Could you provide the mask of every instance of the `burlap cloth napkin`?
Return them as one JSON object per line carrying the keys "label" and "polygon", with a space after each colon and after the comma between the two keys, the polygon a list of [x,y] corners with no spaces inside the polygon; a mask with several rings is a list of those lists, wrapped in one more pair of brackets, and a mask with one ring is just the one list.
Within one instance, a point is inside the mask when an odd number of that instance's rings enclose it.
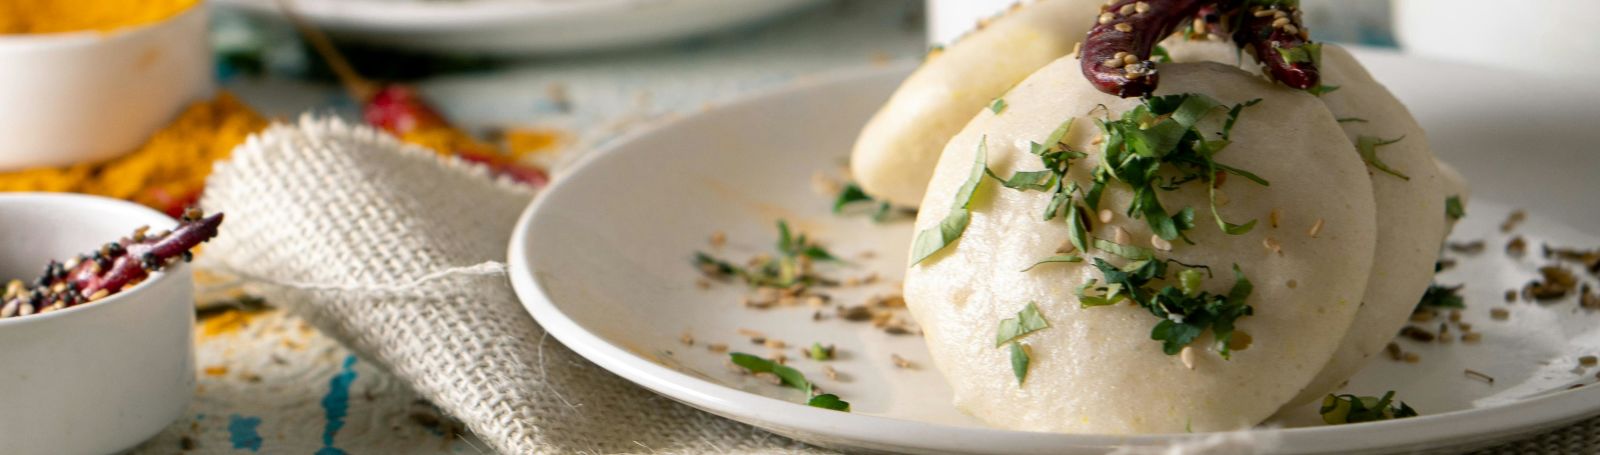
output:
{"label": "burlap cloth napkin", "polygon": [[227,212],[228,220],[219,237],[207,246],[202,264],[249,279],[269,300],[301,315],[370,361],[392,372],[502,453],[806,452],[817,449],[669,401],[596,367],[547,336],[516,300],[502,266],[513,224],[533,194],[508,182],[490,180],[484,171],[399,142],[372,129],[308,116],[291,125],[274,125],[237,148],[228,162],[218,164],[209,180],[202,205],[209,211]]}
{"label": "burlap cloth napkin", "polygon": [[[304,116],[295,124],[277,124],[243,143],[210,177],[202,205],[209,211],[227,212],[228,221],[206,250],[202,265],[244,277],[269,299],[302,316],[370,361],[390,371],[502,453],[813,453],[820,450],[685,406],[641,389],[595,366],[548,337],[515,299],[502,262],[514,222],[534,194],[521,186],[491,179],[483,169],[439,156],[366,127],[348,125],[336,119]],[[1600,418],[1492,450],[1496,453],[1593,453],[1600,445]],[[1269,450],[1275,441],[1232,435],[1154,453],[1227,453]]]}

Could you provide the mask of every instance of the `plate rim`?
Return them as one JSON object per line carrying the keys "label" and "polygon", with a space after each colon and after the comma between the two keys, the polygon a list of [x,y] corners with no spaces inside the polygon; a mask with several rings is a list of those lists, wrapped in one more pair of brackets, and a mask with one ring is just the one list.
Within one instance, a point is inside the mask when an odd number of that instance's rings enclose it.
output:
{"label": "plate rim", "polygon": [[[565,188],[564,182],[594,165],[682,124],[732,108],[771,105],[776,100],[799,93],[852,84],[895,73],[906,74],[914,65],[904,63],[878,67],[857,67],[798,80],[786,86],[755,92],[643,127],[609,142],[572,165],[562,178],[545,189],[520,213],[508,246],[508,274],[515,294],[535,321],[561,343],[602,368],[648,390],[713,414],[793,437],[798,434],[847,440],[856,445],[948,452],[1043,452],[1074,448],[1113,448],[1127,446],[1158,446],[1223,433],[1111,434],[1080,434],[1020,431],[915,421],[891,417],[826,410],[743,391],[689,375],[651,361],[604,339],[564,313],[550,298],[533,271],[544,268],[526,253],[532,237],[533,221]],[[1266,431],[1286,453],[1328,453],[1485,446],[1535,434],[1600,414],[1600,387],[1581,387],[1496,406],[1461,410],[1397,420],[1330,426],[1273,429],[1257,427],[1241,431]],[[1398,52],[1349,46],[1355,56],[1402,55]],[[1471,66],[1431,61],[1427,63],[1476,68]]]}

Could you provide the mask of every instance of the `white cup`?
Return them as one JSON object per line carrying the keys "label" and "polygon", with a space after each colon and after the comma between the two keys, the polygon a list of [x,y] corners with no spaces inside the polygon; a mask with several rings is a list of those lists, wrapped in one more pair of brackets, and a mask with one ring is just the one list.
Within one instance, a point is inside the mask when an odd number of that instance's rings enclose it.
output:
{"label": "white cup", "polygon": [[[0,444],[0,455],[56,454],[105,454],[127,449],[155,435],[185,413],[196,386],[193,352],[194,303],[192,278],[188,266],[180,263],[129,289],[97,301],[47,313],[0,319]],[[143,224],[157,230],[171,228],[175,221],[158,212],[129,202],[92,196],[30,193],[0,193],[0,286],[10,279],[29,279],[39,274],[50,259],[64,260],[130,234]]]}
{"label": "white cup", "polygon": [[135,150],[188,104],[209,95],[213,87],[214,68],[208,40],[206,5],[200,2],[186,11],[157,23],[129,27],[108,32],[92,31],[43,34],[0,35],[0,172],[42,166],[57,166],[102,160]]}

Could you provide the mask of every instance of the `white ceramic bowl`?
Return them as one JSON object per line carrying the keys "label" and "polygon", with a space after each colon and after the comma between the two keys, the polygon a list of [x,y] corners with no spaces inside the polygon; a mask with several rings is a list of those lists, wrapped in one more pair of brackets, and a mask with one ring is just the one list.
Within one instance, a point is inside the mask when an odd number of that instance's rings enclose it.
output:
{"label": "white ceramic bowl", "polygon": [[47,34],[0,35],[0,171],[101,160],[134,150],[189,103],[208,95],[212,89],[214,71],[207,34],[206,4],[201,3],[165,21],[107,32],[91,31]]}
{"label": "white ceramic bowl", "polygon": [[1525,1],[1501,0],[1397,0],[1392,4],[1396,36],[1405,52],[1428,57],[1467,62],[1551,77],[1579,77],[1586,81],[1600,74],[1600,2],[1592,0],[1547,0]]}
{"label": "white ceramic bowl", "polygon": [[[185,412],[196,385],[193,361],[193,290],[191,272],[181,263],[128,290],[96,302],[47,313],[0,319],[0,406],[0,454],[106,454],[129,448],[158,433]],[[68,258],[127,235],[143,224],[162,230],[176,223],[161,213],[132,203],[92,196],[27,193],[0,194],[0,278],[28,280],[39,274],[48,260]]]}

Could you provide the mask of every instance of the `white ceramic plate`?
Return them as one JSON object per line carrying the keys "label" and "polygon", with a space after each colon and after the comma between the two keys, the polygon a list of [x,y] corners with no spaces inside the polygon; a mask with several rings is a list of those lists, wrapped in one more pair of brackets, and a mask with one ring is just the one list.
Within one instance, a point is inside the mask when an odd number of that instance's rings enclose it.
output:
{"label": "white ceramic plate", "polygon": [[[813,0],[356,0],[293,0],[296,10],[307,19],[341,37],[432,51],[501,54],[532,54],[574,52],[633,45],[666,42],[788,12],[817,1]],[[219,4],[265,14],[278,14],[278,0],[214,0]]]}
{"label": "white ceramic plate", "polygon": [[[861,125],[907,73],[903,67],[850,73],[735,102],[636,135],[592,156],[544,193],[525,213],[509,248],[515,290],[533,316],[556,338],[602,367],[657,392],[711,412],[815,444],[836,448],[953,453],[1098,453],[1119,445],[1159,446],[1196,437],[1192,435],[1109,436],[1016,432],[987,428],[951,407],[949,387],[931,366],[921,340],[915,335],[892,336],[865,324],[834,319],[811,321],[813,310],[804,306],[763,310],[741,308],[742,284],[699,289],[690,258],[700,249],[737,261],[771,251],[776,218],[810,234],[853,263],[827,272],[842,277],[881,273],[880,284],[830,292],[839,304],[857,304],[876,294],[894,294],[911,232],[907,221],[883,224],[830,214],[830,199],[810,189],[814,172],[837,173]],[[1502,293],[1534,277],[1539,244],[1599,247],[1600,212],[1588,198],[1600,192],[1600,160],[1586,155],[1590,145],[1600,142],[1600,111],[1589,102],[1598,98],[1592,89],[1563,90],[1552,81],[1534,83],[1517,74],[1401,58],[1393,54],[1368,51],[1357,54],[1414,109],[1443,158],[1459,167],[1476,188],[1456,240],[1486,239],[1490,248],[1439,277],[1442,283],[1467,283],[1465,317],[1485,339],[1478,345],[1400,343],[1423,358],[1417,365],[1378,359],[1349,384],[1347,392],[1371,395],[1392,389],[1425,416],[1370,424],[1319,426],[1314,406],[1272,420],[1281,453],[1356,453],[1482,447],[1600,413],[1600,387],[1567,388],[1594,382],[1595,371],[1574,371],[1579,355],[1600,354],[1600,314],[1577,309],[1574,299],[1550,305],[1502,303]],[[708,343],[726,343],[734,350],[766,355],[773,353],[736,332],[745,327],[795,346],[819,342],[837,344],[839,381],[826,379],[820,365],[787,348],[790,364],[854,406],[850,414],[803,406],[797,393],[728,370],[725,355],[708,351]],[[1499,252],[1507,237],[1496,228],[1513,206],[1532,213],[1519,232],[1533,245],[1526,260],[1512,261]],[[728,245],[712,250],[706,238],[715,231],[727,232]],[[1496,377],[1493,385],[1463,376],[1467,367]],[[1491,321],[1490,308],[1509,308],[1510,321]],[[896,368],[891,354],[913,362],[913,369]],[[686,330],[697,340],[692,347],[679,342]],[[1591,226],[1587,232],[1565,226]]]}

